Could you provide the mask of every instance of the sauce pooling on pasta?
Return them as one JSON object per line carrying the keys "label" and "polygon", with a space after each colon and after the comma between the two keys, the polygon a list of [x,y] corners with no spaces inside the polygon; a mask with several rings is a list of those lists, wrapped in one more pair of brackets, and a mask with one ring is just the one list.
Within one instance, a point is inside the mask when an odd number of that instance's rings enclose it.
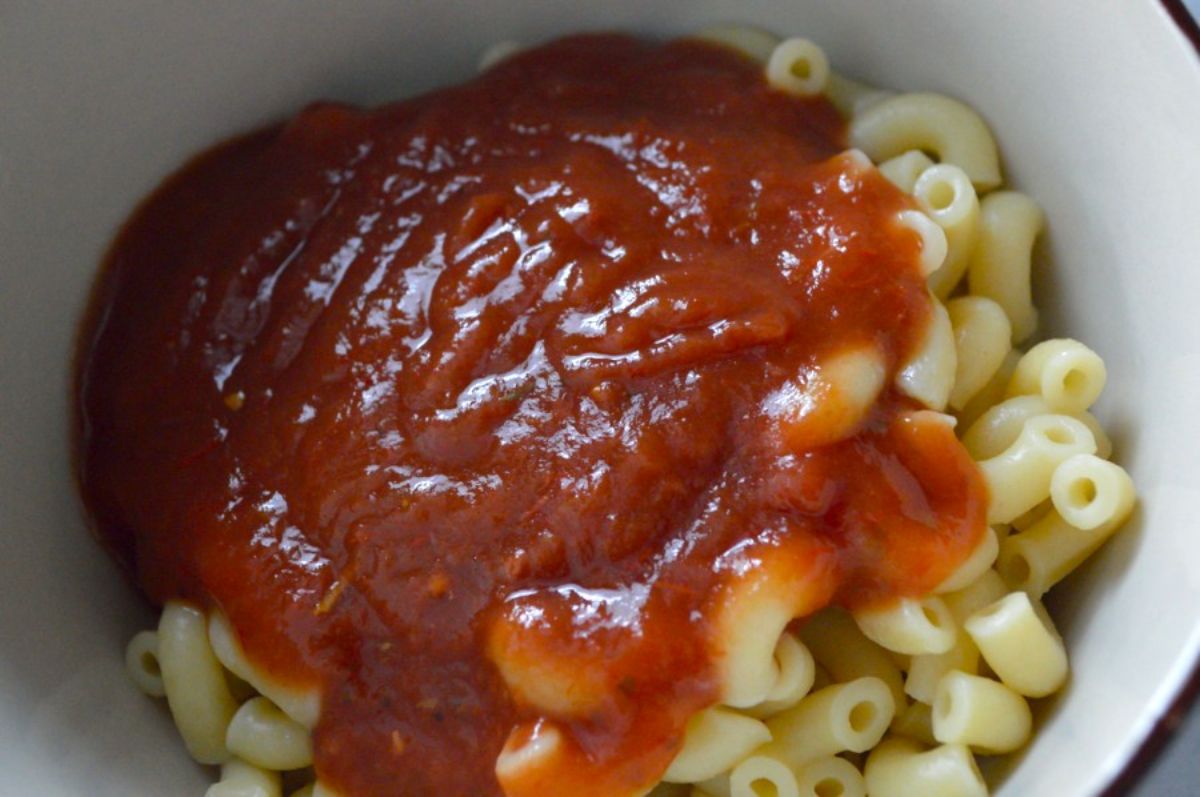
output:
{"label": "sauce pooling on pasta", "polygon": [[798,617],[831,602],[856,607],[932,589],[971,551],[985,527],[983,482],[952,432],[889,387],[901,361],[916,350],[931,312],[914,233],[894,220],[910,201],[843,147],[843,123],[825,100],[797,100],[769,89],[758,66],[706,44],[649,45],[615,35],[569,38],[512,58],[470,83],[376,110],[317,104],[282,126],[224,144],[194,160],[143,204],[114,245],[85,330],[80,360],[80,480],[100,533],[156,603],[177,597],[226,612],[252,660],[283,682],[320,689],[323,710],[313,740],[321,780],[350,795],[499,795],[496,755],[553,728],[561,744],[541,765],[504,783],[510,794],[634,795],[656,782],[679,747],[686,718],[720,698],[729,606],[750,589],[776,591]]}

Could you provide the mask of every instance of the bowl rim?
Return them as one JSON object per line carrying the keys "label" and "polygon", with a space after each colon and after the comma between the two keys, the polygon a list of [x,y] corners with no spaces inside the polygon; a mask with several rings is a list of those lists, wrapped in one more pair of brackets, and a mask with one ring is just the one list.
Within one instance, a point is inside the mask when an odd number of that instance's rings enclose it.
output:
{"label": "bowl rim", "polygon": [[[1153,770],[1164,763],[1161,757],[1172,745],[1183,742],[1181,726],[1192,711],[1200,711],[1200,652],[1189,662],[1181,661],[1175,685],[1164,697],[1148,727],[1142,731],[1142,738],[1126,748],[1125,758],[1094,797],[1121,797],[1130,793]],[[1191,55],[1200,66],[1200,3],[1196,4],[1195,13],[1184,4],[1189,0],[1160,0],[1151,4],[1163,12],[1183,40],[1182,47],[1191,49]],[[68,384],[68,407],[73,403],[73,386]],[[71,494],[78,503],[80,493],[76,484]],[[76,317],[76,335],[82,325]],[[72,351],[78,352],[78,346],[72,345]],[[77,516],[88,517],[77,510]],[[72,482],[77,474],[72,473]]]}
{"label": "bowl rim", "polygon": [[[1200,690],[1200,656],[1191,662],[1180,685],[1137,747],[1098,797],[1120,797],[1127,794],[1143,780],[1173,741],[1179,741],[1178,732],[1188,714],[1195,709]],[[1184,0],[1158,0],[1161,7],[1200,60],[1200,21],[1184,4]]]}

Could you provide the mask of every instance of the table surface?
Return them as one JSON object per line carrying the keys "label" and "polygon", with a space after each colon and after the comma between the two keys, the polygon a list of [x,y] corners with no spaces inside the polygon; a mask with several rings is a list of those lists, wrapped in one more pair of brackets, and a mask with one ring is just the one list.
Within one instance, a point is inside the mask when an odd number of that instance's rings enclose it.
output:
{"label": "table surface", "polygon": [[[1200,708],[1193,707],[1164,750],[1156,760],[1142,781],[1129,793],[1128,797],[1195,797],[1200,794],[1200,718]],[[1200,11],[1193,12],[1200,16]],[[1193,6],[1200,3],[1192,2]]]}

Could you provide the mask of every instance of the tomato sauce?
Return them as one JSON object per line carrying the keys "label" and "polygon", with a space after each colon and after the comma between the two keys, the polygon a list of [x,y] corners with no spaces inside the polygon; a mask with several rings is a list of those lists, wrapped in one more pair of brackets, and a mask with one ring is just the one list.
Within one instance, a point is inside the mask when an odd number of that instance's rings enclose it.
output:
{"label": "tomato sauce", "polygon": [[[948,427],[913,419],[914,405],[889,388],[846,437],[806,449],[780,430],[780,415],[822,400],[804,389],[821,362],[853,344],[880,353],[889,385],[903,358],[915,349],[930,315],[915,235],[893,221],[910,200],[843,151],[845,125],[825,99],[793,99],[767,87],[761,67],[715,46],[603,36],[570,37],[514,57],[467,84],[374,110],[318,103],[281,126],[233,140],[197,157],[142,204],[111,248],[81,339],[78,373],[79,479],[98,534],[155,603],[179,597],[226,612],[252,659],[284,681],[321,689],[323,710],[314,738],[317,773],[345,795],[500,795],[494,764],[505,739],[549,720],[563,730],[569,753],[548,794],[627,795],[658,778],[678,749],[686,717],[717,699],[715,620],[723,595],[770,555],[820,604],[862,605],[931,589],[966,556],[984,529],[983,481]],[[504,655],[579,680],[583,706],[557,712],[508,687],[496,663]]]}

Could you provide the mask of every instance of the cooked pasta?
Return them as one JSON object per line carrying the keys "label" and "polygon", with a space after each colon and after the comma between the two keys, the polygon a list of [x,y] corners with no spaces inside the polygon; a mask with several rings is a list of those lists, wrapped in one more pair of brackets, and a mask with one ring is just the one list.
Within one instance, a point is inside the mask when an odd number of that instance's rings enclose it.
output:
{"label": "cooked pasta", "polygon": [[953,669],[946,673],[938,682],[933,705],[932,730],[938,742],[949,744],[964,744],[981,753],[996,754],[1011,752],[1021,747],[1029,740],[1032,724],[1032,716],[1027,703],[1021,696],[1004,685],[993,680]]}
{"label": "cooked pasta", "polygon": [[[894,705],[899,706],[904,702],[903,676],[887,651],[866,637],[850,615],[840,608],[828,608],[806,619],[800,630],[800,637],[819,665],[813,689],[819,689],[834,681],[844,683],[867,677],[875,678],[883,682],[892,694]],[[827,683],[819,677],[828,674]]]}
{"label": "cooked pasta", "polygon": [[914,741],[894,737],[874,749],[868,758],[864,773],[869,797],[976,797],[985,797],[989,792],[969,749],[962,744],[948,744],[925,750]]}
{"label": "cooked pasta", "polygon": [[830,686],[811,694],[794,707],[768,720],[767,724],[772,739],[758,753],[776,758],[794,768],[814,759],[847,751],[862,752],[871,748],[883,735],[896,712],[891,693],[883,682],[875,678],[865,677],[847,683]]}
{"label": "cooked pasta", "polygon": [[764,755],[754,755],[744,760],[732,769],[729,776],[729,797],[803,797],[795,773],[781,761]]}
{"label": "cooked pasta", "polygon": [[745,713],[758,718],[770,717],[794,705],[812,690],[816,676],[816,667],[812,654],[804,644],[791,632],[784,632],[777,641],[774,656],[778,676],[762,702],[745,709]]}
{"label": "cooked pasta", "polygon": [[929,285],[934,294],[944,300],[956,287],[965,273],[969,257],[975,245],[979,214],[978,198],[969,178],[963,170],[949,163],[943,163],[928,167],[914,183],[911,193],[921,209],[943,230],[947,244],[946,255],[941,266],[929,276]]}
{"label": "cooked pasta", "polygon": [[883,100],[856,113],[850,124],[850,142],[878,163],[910,150],[921,150],[935,154],[939,162],[951,164],[960,168],[967,174],[978,191],[986,191],[999,185],[1001,181],[998,153],[992,135],[979,115],[961,102],[941,95],[925,93],[899,95]]}
{"label": "cooked pasta", "polygon": [[919,600],[903,598],[883,608],[857,611],[854,615],[855,621],[866,636],[886,649],[909,655],[936,654],[947,652],[954,643],[956,631],[951,615],[943,602],[936,597],[930,596]]}
{"label": "cooked pasta", "polygon": [[682,749],[673,761],[663,777],[666,782],[695,783],[707,780],[731,769],[754,750],[772,739],[772,734],[762,722],[727,709],[710,708],[694,716],[688,723]]}
{"label": "cooked pasta", "polygon": [[1114,498],[1116,502],[1108,506],[1105,521],[1090,529],[1082,529],[1068,523],[1056,510],[1052,510],[1027,529],[1011,536],[1001,545],[997,565],[999,571],[1013,588],[1022,590],[1038,599],[1076,568],[1102,545],[1123,523],[1133,508],[1135,497],[1132,485],[1122,480],[1105,499]]}
{"label": "cooked pasta", "polygon": [[980,204],[980,222],[977,242],[972,252],[968,269],[968,288],[970,293],[994,300],[1005,310],[1011,323],[1013,343],[1019,343],[1030,337],[1036,328],[1038,315],[1032,300],[1031,275],[1034,244],[1044,225],[1044,218],[1041,210],[1033,200],[1022,194],[1011,191],[998,191],[985,197]]}
{"label": "cooked pasta", "polygon": [[826,97],[843,116],[851,117],[887,98],[895,95],[895,92],[884,90],[858,82],[831,70],[825,89]]}
{"label": "cooked pasta", "polygon": [[1067,339],[1052,339],[1037,344],[1021,357],[1013,374],[1008,389],[1010,395],[1039,394],[1051,411],[1071,414],[1083,412],[1095,402],[1103,389],[1106,379],[1106,370],[1102,359],[1093,351],[1078,341]]}
{"label": "cooked pasta", "polygon": [[995,569],[989,569],[971,584],[957,591],[942,596],[943,601],[957,625],[961,626],[976,611],[1004,597],[1010,590],[1004,579]]}
{"label": "cooked pasta", "polygon": [[205,797],[281,797],[282,793],[281,779],[279,773],[254,766],[234,757],[222,766],[220,780],[207,790]]}
{"label": "cooked pasta", "polygon": [[[1028,744],[1034,731],[1030,701],[1056,693],[1069,677],[1067,650],[1040,598],[1120,529],[1137,500],[1130,473],[1111,461],[1112,442],[1091,410],[1108,378],[1102,357],[1079,341],[1057,337],[1020,350],[1038,327],[1030,280],[1034,245],[1046,222],[1036,201],[1003,185],[996,142],[981,115],[957,99],[930,93],[897,94],[860,83],[832,69],[824,51],[810,40],[730,24],[698,31],[690,39],[735,51],[776,101],[829,103],[845,117],[850,149],[832,161],[847,181],[870,176],[903,203],[882,225],[916,246],[906,265],[923,302],[918,333],[899,351],[874,338],[837,340],[812,357],[781,410],[765,413],[786,468],[802,468],[796,455],[841,444],[877,426],[881,402],[899,403],[903,422],[926,421],[955,445],[980,481],[978,539],[926,579],[920,590],[873,601],[838,595],[820,545],[785,556],[776,540],[741,559],[729,554],[720,566],[739,576],[722,582],[712,604],[710,662],[714,693],[705,707],[681,713],[661,778],[623,781],[621,797],[984,797],[989,791],[973,756],[1009,754]],[[207,797],[283,797],[285,782],[294,797],[337,797],[315,746],[328,693],[271,674],[221,609],[172,600],[164,605],[158,628],[136,634],[125,649],[125,667],[141,692],[165,699],[188,752],[201,763],[221,766]],[[533,604],[486,626],[488,672],[528,718],[511,727],[493,766],[502,793],[519,797],[571,788],[555,778],[583,754],[573,728],[611,710],[614,698],[608,670],[581,665],[584,658],[549,656],[525,634],[544,617]],[[606,339],[602,360],[633,340],[637,356],[673,346],[695,329],[660,337],[645,349],[639,320],[616,332],[590,317],[570,322]],[[494,76],[525,56],[520,45],[505,40],[484,52],[479,69]],[[829,510],[830,495],[780,492],[771,507],[804,505],[813,518]],[[586,610],[566,609],[575,624],[612,622],[605,595]],[[448,575],[426,573],[431,601],[452,590]],[[632,669],[620,678],[620,700],[637,697],[639,671]],[[317,616],[346,589],[340,578],[318,604]],[[541,554],[522,550],[504,564],[518,570]],[[607,388],[602,383],[587,394],[592,406],[603,409]],[[789,322],[771,317],[759,325],[768,338]],[[665,163],[665,155],[648,146],[635,157]],[[624,151],[629,142],[596,139],[600,148]],[[524,388],[516,383],[505,395],[520,403]],[[722,319],[696,340],[716,339]],[[682,439],[664,439],[655,446],[685,448]],[[399,755],[406,745],[398,730],[391,741]],[[797,575],[795,559],[818,563]],[[634,482],[657,480],[649,466]]]}
{"label": "cooked pasta", "polygon": [[230,754],[225,741],[227,728],[237,708],[226,682],[224,672],[209,644],[204,613],[192,606],[178,602],[170,602],[164,607],[158,628],[158,657],[166,698],[176,725],[192,757],[201,763],[218,764],[228,761]]}
{"label": "cooked pasta", "polygon": [[765,65],[780,42],[780,38],[774,34],[754,27],[742,25],[720,25],[700,30],[688,37],[727,47],[739,52],[752,59]]}
{"label": "cooked pasta", "polygon": [[990,667],[1005,684],[1020,694],[1030,697],[1043,697],[1057,691],[1066,680],[1068,669],[1067,659],[1063,642],[1043,608],[1023,592],[1015,592],[1002,599],[973,613],[965,622],[964,627]]}
{"label": "cooked pasta", "polygon": [[901,392],[923,404],[930,409],[939,411],[945,408],[952,390],[957,366],[954,334],[949,317],[944,306],[935,300],[934,313],[921,346],[904,364],[896,379],[896,386]]}
{"label": "cooked pasta", "polygon": [[918,702],[933,705],[937,691],[944,677],[953,670],[972,675],[977,673],[980,654],[975,645],[966,633],[957,634],[953,647],[943,653],[914,656],[906,675],[905,686],[905,693]]}
{"label": "cooked pasta", "polygon": [[231,720],[226,733],[226,744],[231,753],[256,766],[271,770],[292,770],[309,766],[312,761],[312,748],[308,730],[285,714],[265,697],[252,698],[241,705]]}
{"label": "cooked pasta", "polygon": [[992,566],[996,561],[999,549],[999,540],[995,527],[989,527],[982,535],[979,543],[968,557],[956,569],[953,573],[944,580],[933,590],[934,594],[952,593],[965,588],[979,580]]}
{"label": "cooked pasta", "polygon": [[1072,456],[1093,453],[1096,449],[1095,440],[1086,425],[1070,416],[1060,415],[1041,415],[1026,421],[1016,440],[1002,452],[978,463],[990,491],[988,523],[1007,523],[1033,508],[1049,497],[1051,478],[1056,468]]}
{"label": "cooked pasta", "polygon": [[832,756],[810,761],[799,768],[796,779],[800,797],[828,797],[832,795],[839,797],[865,797],[866,793],[865,781],[859,769],[853,764],[843,758]]}
{"label": "cooked pasta", "polygon": [[920,150],[910,150],[885,161],[878,165],[879,172],[902,191],[906,193],[912,194],[919,178],[929,169],[935,165],[931,158]]}
{"label": "cooked pasta", "polygon": [[158,651],[158,636],[156,632],[147,630],[135,634],[127,645],[125,660],[127,670],[139,689],[151,697],[165,697],[165,689]]}
{"label": "cooked pasta", "polygon": [[809,40],[801,38],[789,38],[779,43],[771,53],[766,66],[767,81],[773,86],[785,92],[799,96],[815,96],[824,91],[829,78],[829,65],[823,50]]}
{"label": "cooked pasta", "polygon": [[1011,326],[1002,308],[991,300],[981,297],[966,296],[954,299],[947,303],[947,310],[955,336],[956,352],[956,376],[948,404],[955,410],[962,410],[974,396],[984,389],[1000,368],[1011,349],[1010,341]]}

